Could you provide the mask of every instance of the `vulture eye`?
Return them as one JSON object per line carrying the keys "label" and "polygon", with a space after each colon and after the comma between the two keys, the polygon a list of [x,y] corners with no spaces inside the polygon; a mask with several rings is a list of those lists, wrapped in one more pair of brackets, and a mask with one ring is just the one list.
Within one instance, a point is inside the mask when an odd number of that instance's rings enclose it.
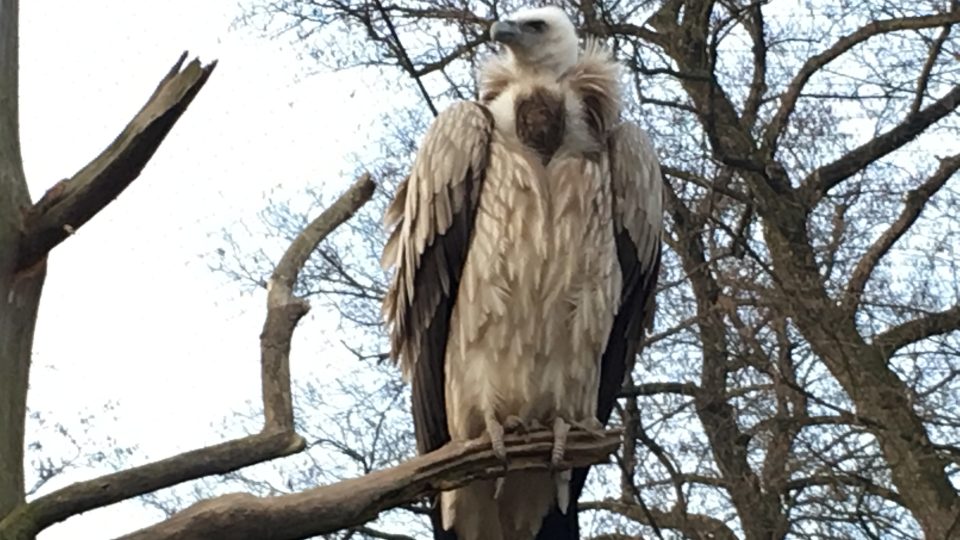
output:
{"label": "vulture eye", "polygon": [[537,33],[543,32],[547,27],[547,22],[540,20],[530,20],[522,23],[522,27],[526,30],[530,30]]}

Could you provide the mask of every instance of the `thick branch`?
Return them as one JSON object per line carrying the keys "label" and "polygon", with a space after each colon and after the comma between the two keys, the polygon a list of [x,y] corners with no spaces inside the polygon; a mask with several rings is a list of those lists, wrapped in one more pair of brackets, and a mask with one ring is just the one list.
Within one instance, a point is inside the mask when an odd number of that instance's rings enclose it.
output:
{"label": "thick branch", "polygon": [[290,245],[273,271],[268,286],[267,315],[261,335],[261,378],[264,403],[265,430],[293,431],[293,412],[290,385],[289,357],[292,335],[297,323],[310,309],[307,303],[293,294],[298,275],[317,246],[334,230],[355,214],[372,196],[375,186],[369,174],[364,174],[335,202],[308,225]]}
{"label": "thick branch", "polygon": [[185,52],[162,80],[148,101],[113,142],[99,156],[69,179],[58,182],[29,210],[25,220],[25,228],[20,247],[18,267],[25,268],[31,266],[46,256],[48,252],[88,221],[121,193],[140,173],[176,122],[205,83],[215,67],[216,62],[203,66],[195,59],[181,72],[181,67],[186,57]]}
{"label": "thick branch", "polygon": [[791,82],[782,97],[780,106],[764,134],[763,146],[772,151],[786,126],[804,87],[811,77],[822,68],[855,46],[875,36],[896,31],[929,28],[960,22],[960,11],[950,11],[952,12],[916,17],[906,17],[874,21],[841,38],[825,51],[808,59]]}
{"label": "thick branch", "polygon": [[930,200],[960,168],[960,153],[942,160],[938,170],[919,186],[905,194],[905,204],[898,218],[871,246],[858,263],[852,274],[847,288],[845,302],[847,309],[853,309],[858,305],[866,284],[880,260],[887,254],[892,247],[910,228],[918,218]]}
{"label": "thick branch", "polygon": [[929,314],[903,323],[877,335],[873,340],[873,346],[879,348],[884,356],[888,358],[898,350],[912,343],[935,336],[960,330],[960,305],[956,305],[951,308],[943,311]]}
{"label": "thick branch", "polygon": [[899,125],[851,151],[834,161],[815,170],[805,179],[801,188],[804,192],[804,200],[809,201],[811,205],[817,201],[833,187],[882,157],[904,146],[933,124],[950,114],[960,105],[960,85],[956,85],[941,98],[919,112],[908,114]]}
{"label": "thick branch", "polygon": [[87,481],[76,483],[36,499],[18,508],[0,522],[0,538],[7,540],[30,540],[41,530],[74,515],[121,501],[183,482],[215,474],[223,474],[250,465],[301,451],[304,446],[304,440],[292,432],[264,433],[184,453],[173,457]]}
{"label": "thick branch", "polygon": [[[397,466],[352,479],[295,494],[261,498],[245,494],[233,494],[198,503],[165,521],[123,537],[128,540],[229,538],[235,540],[270,538],[274,540],[299,539],[336,531],[367,522],[383,511],[415,500],[428,494],[461,486],[476,479],[497,477],[504,473],[504,463],[494,455],[489,443],[472,441],[467,443],[451,443],[434,452],[411,459]],[[538,432],[527,437],[507,436],[508,471],[548,470],[553,443],[552,433]],[[582,467],[604,461],[620,444],[619,432],[609,432],[602,438],[578,431],[569,436],[563,467]]]}

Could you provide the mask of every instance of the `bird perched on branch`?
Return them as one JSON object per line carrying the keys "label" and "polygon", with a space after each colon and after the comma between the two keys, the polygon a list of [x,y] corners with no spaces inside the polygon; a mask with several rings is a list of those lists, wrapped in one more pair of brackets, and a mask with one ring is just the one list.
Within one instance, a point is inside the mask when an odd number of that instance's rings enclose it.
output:
{"label": "bird perched on branch", "polygon": [[[412,403],[418,451],[426,454],[450,441],[488,437],[497,455],[505,457],[504,432],[544,428],[554,430],[554,465],[561,463],[569,429],[600,430],[611,414],[614,402],[653,315],[653,300],[661,253],[662,181],[656,155],[649,138],[635,125],[620,120],[619,66],[599,44],[589,40],[581,52],[574,25],[559,7],[526,9],[492,25],[489,36],[506,50],[486,63],[480,74],[480,100],[454,104],[436,117],[421,145],[410,174],[401,185],[384,219],[393,228],[381,261],[396,271],[383,305],[394,355],[412,386]],[[469,540],[579,539],[575,507],[588,471],[511,472],[501,481],[479,481],[442,494],[434,513],[435,539]]]}

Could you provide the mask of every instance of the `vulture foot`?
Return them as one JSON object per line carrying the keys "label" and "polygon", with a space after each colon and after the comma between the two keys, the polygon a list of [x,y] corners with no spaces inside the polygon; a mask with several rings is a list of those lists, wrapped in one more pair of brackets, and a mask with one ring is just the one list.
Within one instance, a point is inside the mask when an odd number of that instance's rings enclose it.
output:
{"label": "vulture foot", "polygon": [[494,453],[498,459],[504,462],[506,467],[506,450],[504,442],[504,426],[496,418],[492,413],[485,416],[485,424],[487,436],[489,437]]}
{"label": "vulture foot", "polygon": [[594,417],[590,417],[579,421],[567,421],[560,417],[556,417],[553,424],[554,444],[551,456],[551,460],[554,467],[558,467],[562,461],[565,454],[567,437],[571,429],[586,432],[598,438],[602,438],[605,434],[604,426],[599,420]]}
{"label": "vulture foot", "polygon": [[559,417],[556,417],[553,423],[554,444],[551,456],[551,463],[556,468],[562,461],[565,453],[567,437],[571,426],[566,421]]}

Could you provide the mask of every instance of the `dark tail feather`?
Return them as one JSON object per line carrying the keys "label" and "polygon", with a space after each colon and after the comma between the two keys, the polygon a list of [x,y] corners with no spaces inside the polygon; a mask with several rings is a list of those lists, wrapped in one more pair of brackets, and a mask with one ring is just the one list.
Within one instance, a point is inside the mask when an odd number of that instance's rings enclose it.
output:
{"label": "dark tail feather", "polygon": [[535,540],[580,540],[578,516],[578,500],[585,484],[589,468],[582,468],[573,470],[570,486],[570,504],[566,514],[561,513],[558,507],[554,506],[544,519],[541,529]]}

